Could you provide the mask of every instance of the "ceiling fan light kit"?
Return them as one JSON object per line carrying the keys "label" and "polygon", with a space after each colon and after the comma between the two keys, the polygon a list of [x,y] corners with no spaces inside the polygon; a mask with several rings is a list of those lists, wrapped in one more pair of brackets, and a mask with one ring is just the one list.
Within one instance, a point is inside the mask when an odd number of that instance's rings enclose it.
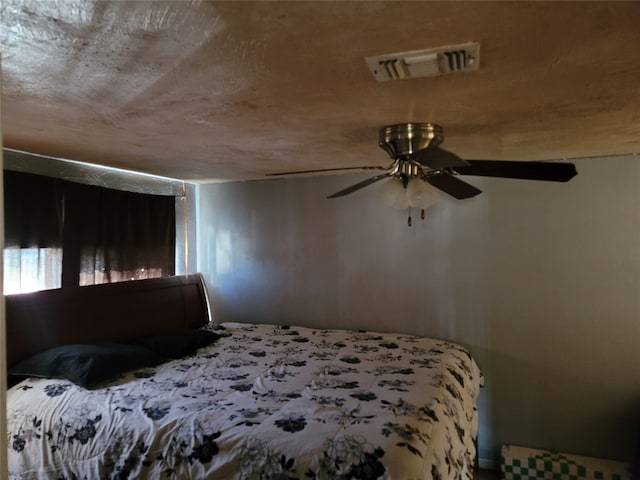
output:
{"label": "ceiling fan light kit", "polygon": [[411,208],[420,208],[420,217],[423,221],[426,217],[426,209],[438,202],[438,194],[436,190],[427,183],[417,178],[409,180],[406,188],[398,178],[390,178],[384,182],[381,188],[382,198],[387,205],[395,209],[404,210],[408,210],[408,226],[412,226]]}
{"label": "ceiling fan light kit", "polygon": [[381,188],[382,198],[387,205],[395,209],[404,210],[413,207],[425,209],[438,202],[438,196],[436,190],[427,183],[417,179],[413,179],[409,181],[407,187],[404,187],[400,181],[394,177],[384,182]]}

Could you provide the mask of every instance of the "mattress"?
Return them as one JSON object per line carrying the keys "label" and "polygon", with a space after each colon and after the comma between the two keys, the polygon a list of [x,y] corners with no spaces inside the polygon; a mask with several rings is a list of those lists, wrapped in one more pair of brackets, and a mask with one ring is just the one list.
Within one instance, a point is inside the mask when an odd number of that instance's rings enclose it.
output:
{"label": "mattress", "polygon": [[445,341],[409,335],[231,323],[214,328],[223,337],[194,355],[128,373],[95,389],[86,389],[65,380],[28,378],[8,390],[9,479],[141,479],[148,478],[203,479],[296,479],[365,479],[472,478],[477,430],[476,401],[482,381],[481,371],[465,348]]}

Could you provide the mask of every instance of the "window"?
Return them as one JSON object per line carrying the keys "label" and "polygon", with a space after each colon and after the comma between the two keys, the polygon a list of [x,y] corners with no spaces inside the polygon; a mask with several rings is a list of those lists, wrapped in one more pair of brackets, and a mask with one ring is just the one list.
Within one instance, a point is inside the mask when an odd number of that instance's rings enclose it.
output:
{"label": "window", "polygon": [[4,293],[19,293],[61,287],[62,252],[62,213],[63,197],[60,181],[49,177],[10,171],[4,171],[5,233],[4,268]]}
{"label": "window", "polygon": [[175,197],[137,193],[75,183],[27,173],[5,171],[5,294],[46,289],[175,275]]}
{"label": "window", "polygon": [[10,247],[4,249],[4,279],[3,290],[5,294],[23,293],[47,289],[60,288],[62,275],[62,248],[26,248]]}

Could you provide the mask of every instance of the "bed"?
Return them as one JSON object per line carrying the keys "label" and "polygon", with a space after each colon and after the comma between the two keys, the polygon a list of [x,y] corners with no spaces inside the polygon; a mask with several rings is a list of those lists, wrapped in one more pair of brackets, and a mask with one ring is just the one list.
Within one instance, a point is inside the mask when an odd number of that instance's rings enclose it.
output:
{"label": "bed", "polygon": [[[7,299],[7,322],[10,371],[45,351],[86,342],[90,345],[106,340],[109,345],[156,347],[142,340],[164,338],[161,348],[174,348],[185,332],[210,339],[183,357],[181,351],[140,368],[127,369],[90,385],[64,378],[17,377],[7,394],[9,479],[161,479],[369,479],[382,478],[405,479],[473,478],[477,424],[476,401],[483,377],[471,355],[459,345],[440,340],[400,334],[306,328],[297,326],[234,323],[210,324],[206,292],[199,274],[156,281],[143,280],[130,283],[106,288],[81,287],[62,301],[52,301],[56,294],[43,292]],[[73,309],[87,296],[92,298],[85,306],[110,316],[111,324],[97,335],[85,327],[55,336],[15,337],[17,331],[31,331],[24,323],[43,325],[34,305],[43,304],[42,313],[67,326]],[[130,320],[132,301],[139,321]],[[154,304],[150,315],[141,305],[147,302]],[[153,319],[166,313],[173,319]],[[83,310],[83,324],[90,316]]]}

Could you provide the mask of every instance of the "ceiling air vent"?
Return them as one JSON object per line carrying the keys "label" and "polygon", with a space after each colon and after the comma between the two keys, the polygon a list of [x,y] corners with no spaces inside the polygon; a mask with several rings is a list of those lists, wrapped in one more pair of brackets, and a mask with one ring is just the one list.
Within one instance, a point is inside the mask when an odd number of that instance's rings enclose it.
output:
{"label": "ceiling air vent", "polygon": [[479,66],[479,43],[473,42],[458,45],[412,51],[364,58],[366,63],[378,82],[411,78],[435,76],[451,73],[477,70]]}

